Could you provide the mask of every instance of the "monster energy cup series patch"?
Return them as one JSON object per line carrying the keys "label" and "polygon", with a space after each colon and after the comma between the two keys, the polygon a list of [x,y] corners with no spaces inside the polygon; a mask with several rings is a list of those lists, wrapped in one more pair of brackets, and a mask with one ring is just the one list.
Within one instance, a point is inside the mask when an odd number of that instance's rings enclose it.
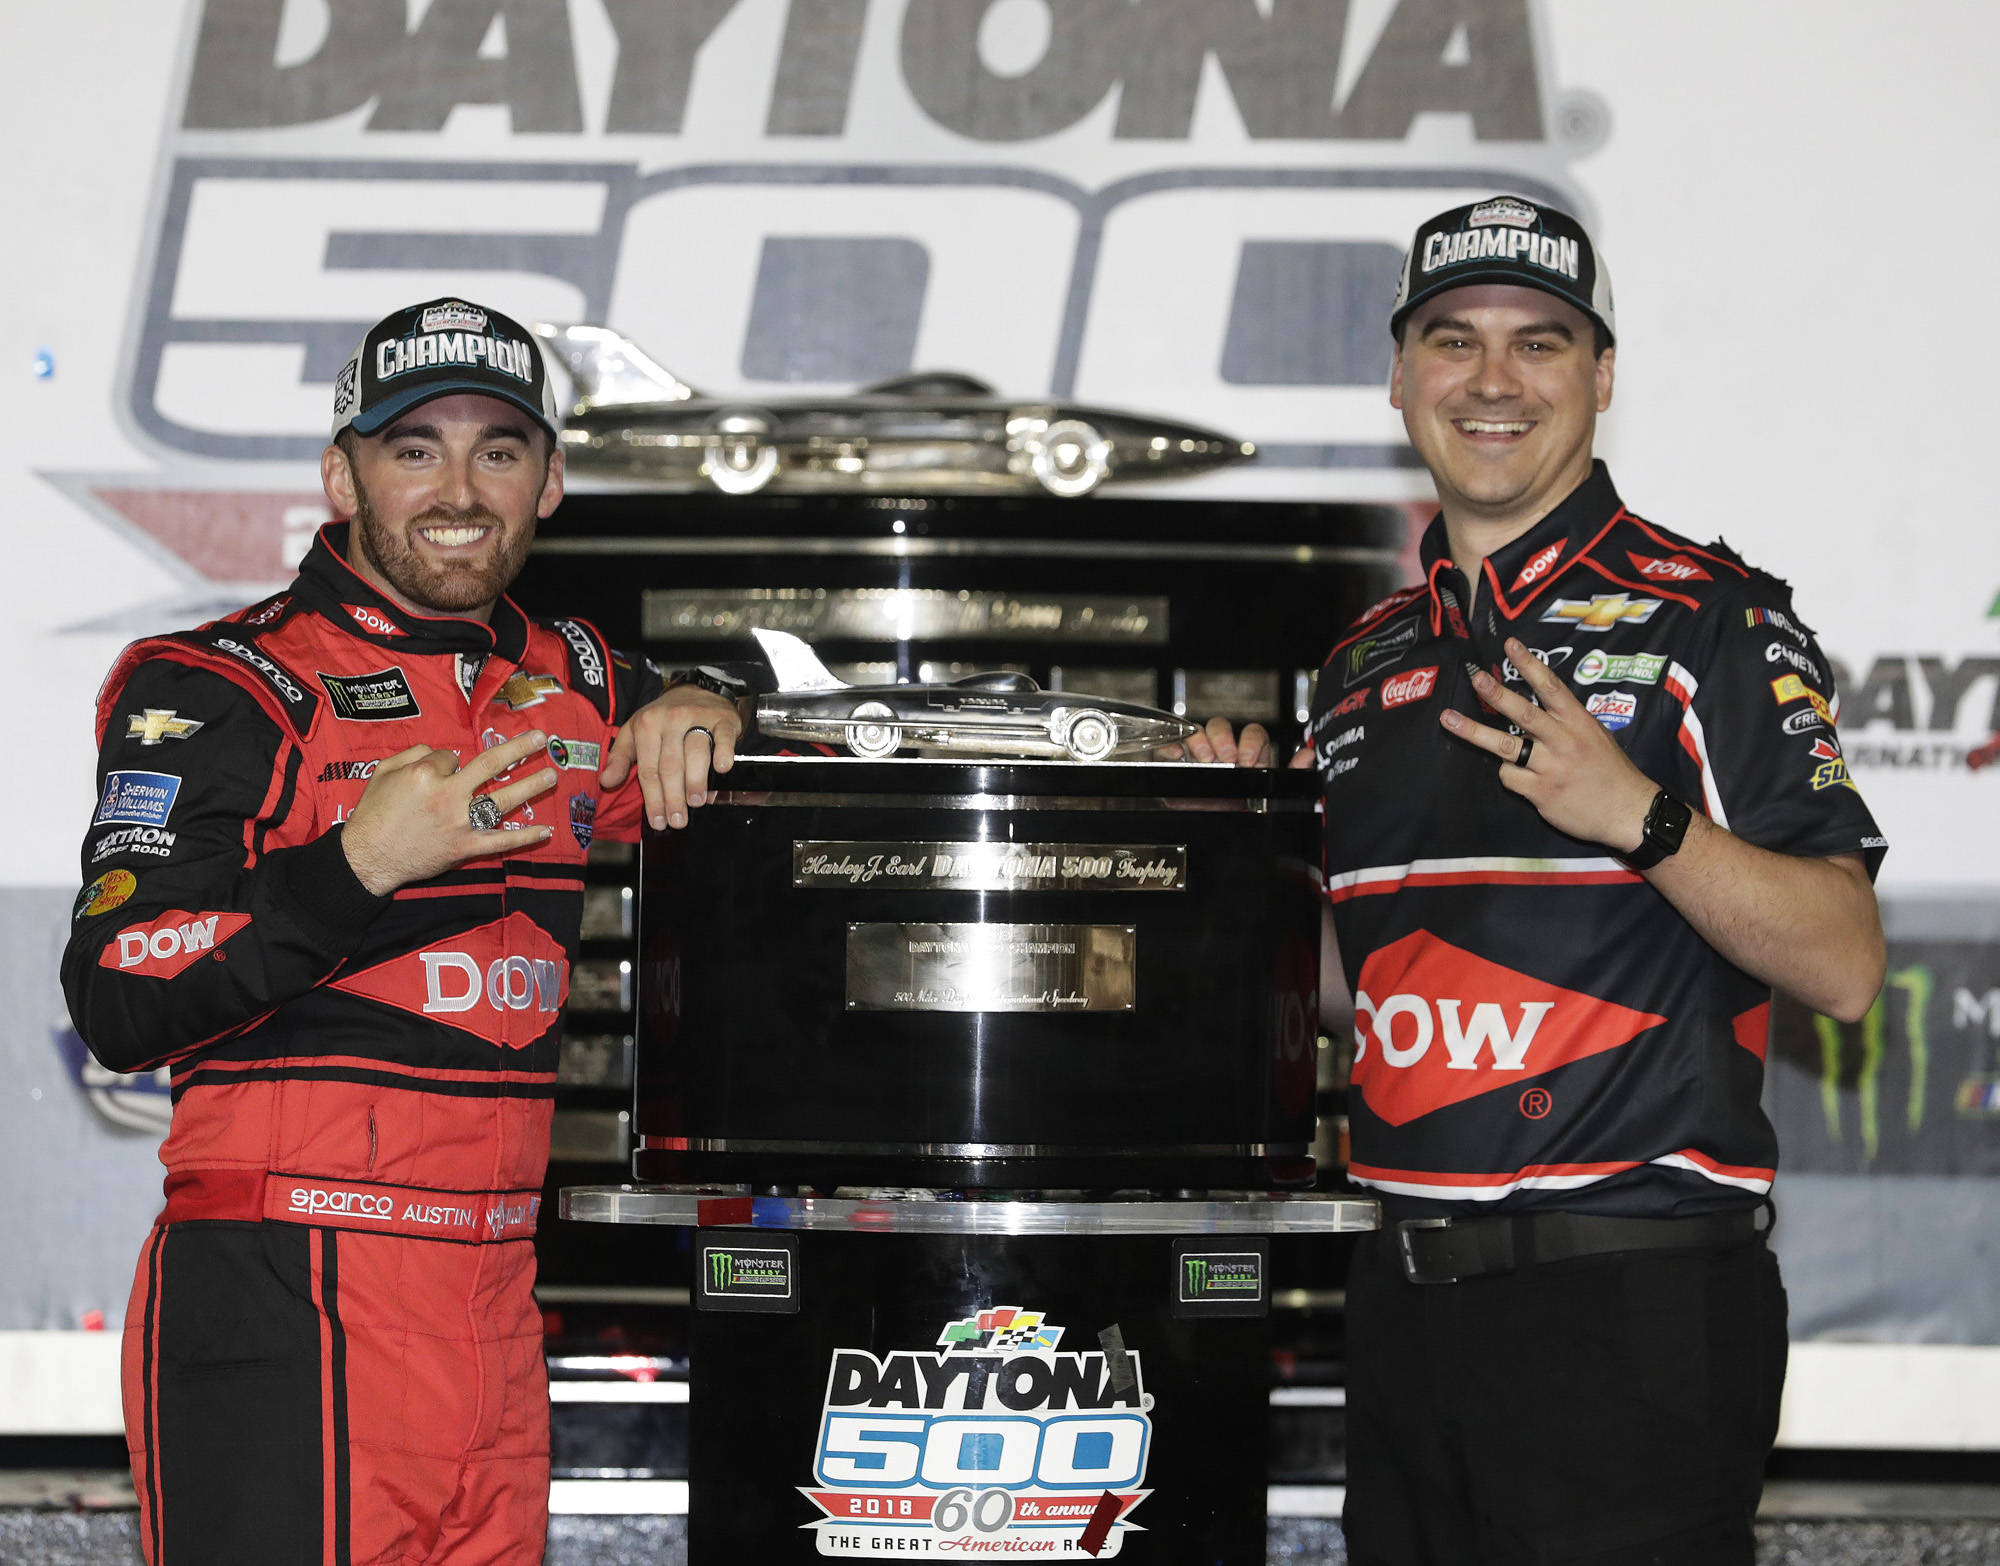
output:
{"label": "monster energy cup series patch", "polygon": [[694,1302],[698,1310],[796,1314],[799,1309],[796,1236],[781,1233],[709,1232],[697,1243],[697,1284]]}

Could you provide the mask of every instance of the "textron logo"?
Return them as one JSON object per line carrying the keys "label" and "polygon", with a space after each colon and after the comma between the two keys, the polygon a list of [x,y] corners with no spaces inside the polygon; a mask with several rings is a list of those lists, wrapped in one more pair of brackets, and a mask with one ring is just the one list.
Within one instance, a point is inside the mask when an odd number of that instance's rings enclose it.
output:
{"label": "textron logo", "polygon": [[1567,170],[1608,134],[1601,101],[1553,83],[1533,0],[1045,5],[1030,26],[996,26],[996,0],[915,0],[509,5],[503,31],[491,5],[210,0],[191,10],[190,64],[162,164],[159,229],[129,356],[129,416],[160,448],[210,459],[311,459],[323,444],[334,379],[371,318],[428,287],[471,290],[490,276],[496,303],[520,318],[607,320],[703,389],[852,385],[917,365],[965,367],[1012,393],[1047,392],[1195,417],[1259,442],[1270,465],[1408,466],[1399,425],[1382,398],[1389,348],[1385,323],[1404,244],[1424,216],[1505,190],[1583,210]]}

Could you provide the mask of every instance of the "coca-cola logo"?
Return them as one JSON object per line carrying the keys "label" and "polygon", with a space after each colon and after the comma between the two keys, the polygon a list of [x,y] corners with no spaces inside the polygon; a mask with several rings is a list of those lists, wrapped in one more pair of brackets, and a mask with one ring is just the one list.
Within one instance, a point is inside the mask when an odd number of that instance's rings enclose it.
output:
{"label": "coca-cola logo", "polygon": [[1433,693],[1439,671],[1437,666],[1430,666],[1389,677],[1380,686],[1382,707],[1391,709],[1426,698]]}
{"label": "coca-cola logo", "polygon": [[1620,1047],[1665,1018],[1576,992],[1487,960],[1421,930],[1376,951],[1364,962],[1355,993],[1356,1056],[1351,1080],[1375,1116],[1399,1126],[1434,1111],[1503,1087],[1518,1094],[1527,1081],[1586,1057]]}
{"label": "coca-cola logo", "polygon": [[470,1033],[509,1048],[525,1048],[537,1042],[556,1024],[569,990],[569,960],[561,945],[524,913],[516,913],[394,958],[334,982],[334,987]]}

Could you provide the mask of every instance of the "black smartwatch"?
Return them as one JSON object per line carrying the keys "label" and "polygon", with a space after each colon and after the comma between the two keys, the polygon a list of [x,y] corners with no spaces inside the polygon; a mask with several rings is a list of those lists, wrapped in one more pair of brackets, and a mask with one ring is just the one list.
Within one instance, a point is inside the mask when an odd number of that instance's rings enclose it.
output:
{"label": "black smartwatch", "polygon": [[1689,805],[1662,788],[1655,796],[1643,824],[1641,842],[1634,850],[1619,856],[1629,868],[1642,871],[1653,867],[1680,849],[1694,813]]}
{"label": "black smartwatch", "polygon": [[733,679],[720,670],[705,665],[672,671],[666,678],[665,687],[691,686],[705,690],[733,701],[741,698],[749,692],[746,682]]}

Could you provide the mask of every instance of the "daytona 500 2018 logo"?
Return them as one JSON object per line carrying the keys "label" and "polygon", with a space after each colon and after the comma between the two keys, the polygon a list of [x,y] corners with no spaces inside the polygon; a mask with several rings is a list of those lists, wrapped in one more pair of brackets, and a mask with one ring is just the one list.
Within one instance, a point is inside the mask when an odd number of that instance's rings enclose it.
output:
{"label": "daytona 500 2018 logo", "polygon": [[860,1348],[833,1351],[811,1485],[800,1489],[825,1515],[811,1523],[822,1556],[1031,1555],[1044,1559],[1105,1559],[1118,1553],[1142,1489],[1153,1429],[1138,1351],[1059,1351],[1064,1330],[1036,1311],[994,1306],[943,1327],[934,1350],[875,1353]]}

